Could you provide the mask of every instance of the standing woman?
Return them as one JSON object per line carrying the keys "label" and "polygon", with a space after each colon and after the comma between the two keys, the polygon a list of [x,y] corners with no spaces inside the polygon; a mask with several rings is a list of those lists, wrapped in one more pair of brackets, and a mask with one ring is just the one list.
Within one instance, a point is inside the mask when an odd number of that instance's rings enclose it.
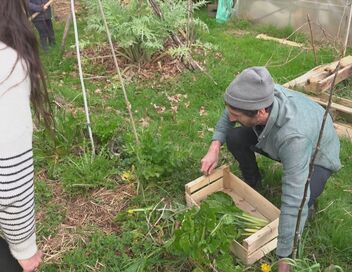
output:
{"label": "standing woman", "polygon": [[32,134],[33,130],[30,106],[31,103],[38,119],[44,121],[46,127],[50,128],[52,118],[51,117],[45,81],[39,58],[37,40],[32,32],[28,17],[26,0],[0,0],[0,7],[0,236],[0,270],[8,272],[21,271],[27,272],[36,271],[41,261],[42,254],[38,249],[36,243],[33,176],[34,178],[32,147]]}

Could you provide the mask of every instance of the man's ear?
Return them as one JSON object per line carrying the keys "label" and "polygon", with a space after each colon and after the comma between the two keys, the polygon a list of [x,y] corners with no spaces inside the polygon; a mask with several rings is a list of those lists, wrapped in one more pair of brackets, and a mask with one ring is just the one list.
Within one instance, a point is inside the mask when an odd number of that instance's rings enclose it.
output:
{"label": "man's ear", "polygon": [[264,107],[263,109],[259,109],[257,112],[257,113],[258,118],[260,116],[266,116],[267,112]]}
{"label": "man's ear", "polygon": [[268,114],[269,115],[267,111],[266,112],[265,108],[261,109],[260,108],[257,112],[257,116],[258,120],[261,124],[265,124],[268,118]]}

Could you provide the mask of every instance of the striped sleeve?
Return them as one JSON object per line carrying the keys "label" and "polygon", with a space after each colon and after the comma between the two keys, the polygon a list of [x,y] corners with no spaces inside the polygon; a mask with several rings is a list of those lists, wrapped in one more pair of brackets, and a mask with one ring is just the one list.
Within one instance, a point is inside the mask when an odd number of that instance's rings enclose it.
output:
{"label": "striped sleeve", "polygon": [[33,166],[33,159],[32,148],[10,157],[0,157],[0,224],[1,230],[9,245],[11,251],[15,258],[20,259],[26,259],[32,257],[37,251],[35,231],[34,193],[33,179],[34,175]]}

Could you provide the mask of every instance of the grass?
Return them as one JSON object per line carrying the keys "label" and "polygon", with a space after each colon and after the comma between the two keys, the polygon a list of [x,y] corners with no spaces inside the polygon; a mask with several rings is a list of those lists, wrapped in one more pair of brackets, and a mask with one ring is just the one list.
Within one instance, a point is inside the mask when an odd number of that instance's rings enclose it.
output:
{"label": "grass", "polygon": [[[58,46],[42,58],[49,78],[52,97],[62,102],[60,106],[55,106],[54,110],[57,127],[57,137],[55,145],[47,138],[46,133],[40,130],[35,133],[34,142],[37,173],[46,173],[47,177],[36,182],[37,211],[48,209],[50,216],[39,222],[39,240],[43,242],[47,238],[56,234],[59,225],[67,220],[63,207],[56,203],[48,183],[57,182],[64,188],[61,198],[68,199],[86,197],[96,188],[118,189],[122,185],[122,173],[133,173],[132,182],[139,183],[139,194],[129,196],[124,208],[116,216],[116,223],[120,229],[115,233],[108,233],[95,226],[79,226],[85,238],[76,242],[75,247],[67,249],[56,263],[49,260],[40,271],[192,271],[191,267],[187,260],[173,255],[161,246],[171,237],[175,220],[173,214],[162,214],[156,210],[165,207],[180,209],[184,203],[184,184],[199,176],[200,160],[207,150],[214,126],[223,109],[222,95],[235,74],[250,66],[266,65],[278,83],[284,83],[300,75],[314,67],[314,57],[311,51],[292,48],[269,41],[261,41],[254,37],[261,32],[280,37],[288,37],[292,29],[258,28],[244,21],[235,20],[223,25],[216,24],[214,19],[207,17],[205,10],[197,14],[209,25],[210,33],[197,33],[201,40],[216,45],[218,50],[208,52],[206,58],[197,56],[205,60],[207,69],[218,85],[200,71],[192,72],[186,71],[174,78],[160,82],[158,78],[132,82],[127,85],[127,91],[137,125],[141,146],[136,144],[129,121],[122,93],[115,78],[97,81],[85,80],[88,91],[93,133],[99,151],[96,157],[92,159],[85,124],[85,117],[82,111],[83,103],[74,55],[60,58]],[[316,219],[307,225],[304,237],[304,256],[318,261],[324,268],[335,263],[350,272],[352,268],[351,232],[346,231],[352,228],[351,193],[352,184],[350,179],[352,146],[348,140],[342,141],[341,158],[344,167],[329,180],[327,187],[319,201],[320,212]],[[264,176],[263,194],[276,205],[280,206],[280,191],[281,165],[264,158],[259,158],[259,164]],[[333,49],[326,47],[318,50],[319,64],[332,61],[335,57]],[[233,172],[239,175],[238,169],[230,154],[223,149],[221,162],[230,164]],[[127,209],[156,206],[154,211],[129,214]],[[86,60],[84,69],[90,73],[101,71]],[[173,96],[179,96],[177,112],[172,111],[173,104],[168,99]],[[64,25],[56,22],[55,28],[58,39],[62,36]],[[85,23],[82,15],[79,25],[81,40],[86,38],[83,30]],[[66,45],[69,51],[74,43],[72,28]],[[307,42],[302,35],[290,37],[294,41]],[[276,256],[270,253],[263,261],[273,262]],[[256,264],[245,271],[258,271],[260,265]],[[142,163],[137,162],[138,153]],[[45,205],[49,201],[54,201],[49,205]],[[157,111],[163,107],[165,111]]]}

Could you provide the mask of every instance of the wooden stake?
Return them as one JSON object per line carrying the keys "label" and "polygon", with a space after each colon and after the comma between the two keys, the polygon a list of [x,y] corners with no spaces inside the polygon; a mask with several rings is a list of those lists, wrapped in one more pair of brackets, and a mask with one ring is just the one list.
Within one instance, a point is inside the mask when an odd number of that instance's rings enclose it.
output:
{"label": "wooden stake", "polygon": [[91,141],[92,151],[92,155],[95,156],[95,147],[92,132],[90,120],[88,104],[86,91],[83,76],[80,53],[79,44],[79,40],[75,13],[74,4],[74,0],[71,0],[71,10],[74,28],[75,38],[76,51],[77,55],[77,59],[79,71],[80,80],[82,89],[86,119],[86,123],[90,140]]}
{"label": "wooden stake", "polygon": [[310,18],[309,14],[307,14],[307,18],[310,31],[311,43],[314,55],[314,62],[315,66],[317,65],[317,61],[316,50],[315,48],[313,34],[311,24]]}
{"label": "wooden stake", "polygon": [[[113,45],[109,28],[107,24],[106,17],[103,8],[101,0],[98,0],[99,5],[101,14],[104,24],[107,35],[111,50],[115,66],[119,79],[123,93],[125,101],[129,115],[131,124],[133,128],[133,132],[136,140],[137,145],[139,145],[140,144],[133,116],[131,108],[131,103],[129,102],[123,79],[121,73],[117,60],[115,53],[115,50]],[[140,161],[139,156],[137,151],[137,157]]]}
{"label": "wooden stake", "polygon": [[296,259],[299,244],[300,240],[300,229],[302,212],[305,204],[306,203],[307,193],[312,176],[314,169],[314,164],[318,151],[319,153],[320,147],[320,143],[322,138],[325,125],[326,121],[332,101],[333,92],[335,84],[335,81],[339,70],[340,64],[340,60],[336,66],[335,75],[331,85],[329,95],[329,100],[324,113],[322,124],[320,130],[316,147],[309,165],[309,171],[308,178],[305,184],[303,196],[298,212],[295,230],[294,240],[292,254],[292,259]]}
{"label": "wooden stake", "polygon": [[346,35],[345,41],[342,54],[342,57],[345,56],[346,51],[347,47],[347,45],[349,37],[351,23],[352,15],[352,5],[350,1],[349,6],[350,4],[350,10],[348,23]]}
{"label": "wooden stake", "polygon": [[72,14],[71,11],[67,17],[64,30],[61,44],[60,51],[60,56],[62,56],[64,52],[66,43],[67,37],[69,30],[72,18]]}

